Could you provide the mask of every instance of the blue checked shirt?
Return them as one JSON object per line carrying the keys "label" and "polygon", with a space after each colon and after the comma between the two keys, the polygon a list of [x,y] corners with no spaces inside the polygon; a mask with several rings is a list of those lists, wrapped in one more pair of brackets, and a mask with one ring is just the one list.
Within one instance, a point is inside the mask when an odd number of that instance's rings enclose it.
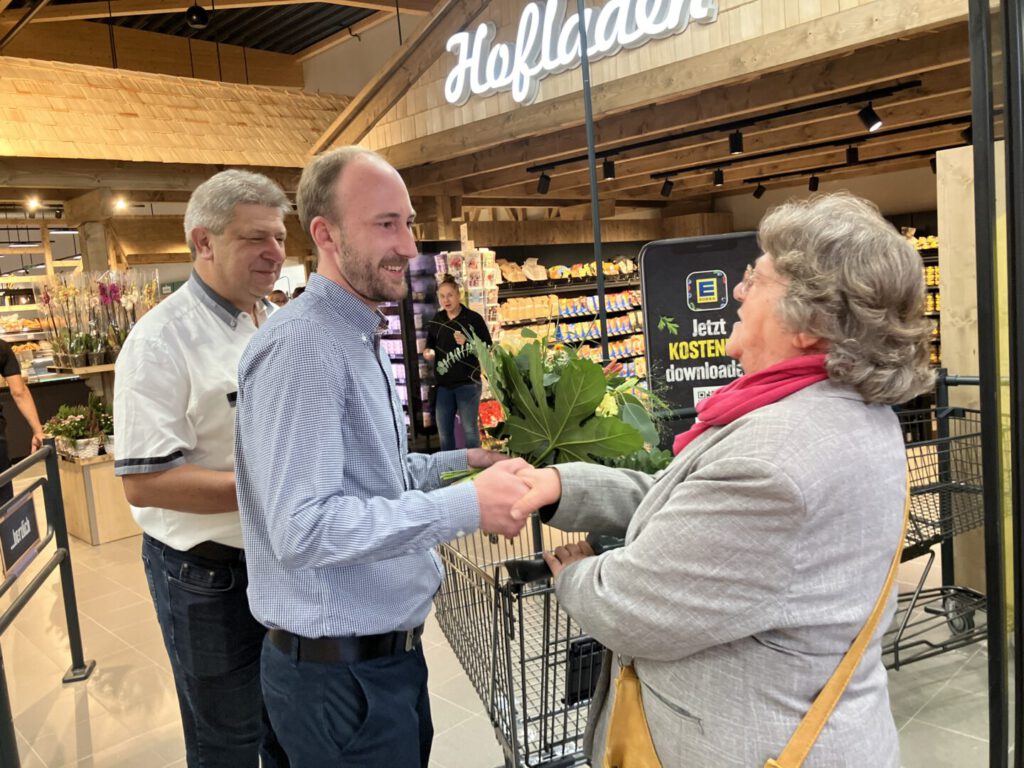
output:
{"label": "blue checked shirt", "polygon": [[379,346],[381,315],[333,282],[313,274],[303,295],[274,314],[252,339],[239,364],[236,430],[236,482],[249,574],[249,602],[255,618],[268,627],[282,628],[304,637],[367,635],[413,628],[424,622],[444,573],[433,547],[479,527],[479,507],[472,482],[441,488],[440,472],[466,468],[465,450],[428,455],[408,453],[403,411],[392,377],[391,364]]}

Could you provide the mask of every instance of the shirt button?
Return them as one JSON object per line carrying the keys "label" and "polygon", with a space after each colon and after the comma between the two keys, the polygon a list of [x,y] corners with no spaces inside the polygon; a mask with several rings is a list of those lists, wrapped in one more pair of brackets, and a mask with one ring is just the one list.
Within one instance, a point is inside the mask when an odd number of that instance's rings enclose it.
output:
{"label": "shirt button", "polygon": [[460,529],[456,532],[456,536],[458,537],[462,537],[465,535],[465,531]]}
{"label": "shirt button", "polygon": [[232,320],[230,325],[233,328],[237,327],[237,322],[236,320]]}
{"label": "shirt button", "polygon": [[368,337],[364,334],[362,335],[361,336],[361,341],[364,343],[368,342]]}

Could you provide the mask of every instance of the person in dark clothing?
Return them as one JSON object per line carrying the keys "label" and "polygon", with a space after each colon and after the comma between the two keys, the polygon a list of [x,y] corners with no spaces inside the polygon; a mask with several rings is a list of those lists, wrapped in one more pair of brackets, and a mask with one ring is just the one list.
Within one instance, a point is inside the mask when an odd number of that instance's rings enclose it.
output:
{"label": "person in dark clothing", "polygon": [[[467,448],[480,447],[479,420],[479,409],[481,394],[481,382],[478,358],[474,355],[467,355],[452,362],[443,375],[436,371],[436,394],[435,416],[442,451],[456,449],[454,429],[455,413],[459,414]],[[445,275],[438,288],[437,294],[441,309],[430,322],[424,356],[429,361],[439,361],[466,344],[471,332],[486,343],[491,344],[491,337],[483,317],[461,303],[459,287],[453,277]]]}
{"label": "person in dark clothing", "polygon": [[[44,436],[33,398],[21,373],[21,368],[16,355],[9,343],[0,338],[0,375],[4,378],[14,403],[32,430],[31,451],[35,452],[41,447]],[[11,466],[5,432],[6,421],[0,411],[0,472]],[[0,487],[0,503],[10,500],[13,496],[13,486],[9,483]]]}

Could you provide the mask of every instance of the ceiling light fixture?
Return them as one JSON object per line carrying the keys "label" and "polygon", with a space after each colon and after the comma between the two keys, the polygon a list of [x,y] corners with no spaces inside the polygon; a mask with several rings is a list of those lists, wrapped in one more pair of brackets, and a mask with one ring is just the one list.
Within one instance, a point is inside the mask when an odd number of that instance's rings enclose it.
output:
{"label": "ceiling light fixture", "polygon": [[756,199],[761,199],[767,191],[765,187],[759,182],[753,192],[753,197]]}
{"label": "ceiling light fixture", "polygon": [[604,179],[615,179],[615,166],[613,158],[608,157],[603,160],[603,175]]}
{"label": "ceiling light fixture", "polygon": [[868,131],[873,133],[881,128],[883,124],[882,120],[873,108],[872,103],[870,102],[858,112],[858,117]]}
{"label": "ceiling light fixture", "polygon": [[819,188],[820,182],[818,175],[812,175],[809,180],[808,184],[808,188],[810,192],[817,192]]}
{"label": "ceiling light fixture", "polygon": [[188,26],[193,29],[200,30],[205,29],[209,24],[210,19],[209,14],[202,6],[196,4],[189,7],[186,11],[186,22]]}
{"label": "ceiling light fixture", "polygon": [[937,160],[935,156],[929,159],[929,163],[932,173],[935,174],[937,173]]}
{"label": "ceiling light fixture", "polygon": [[728,139],[730,155],[736,155],[744,153],[744,145],[743,134],[739,129],[730,134]]}
{"label": "ceiling light fixture", "polygon": [[846,163],[849,165],[854,165],[859,163],[859,149],[855,146],[849,146],[846,150]]}
{"label": "ceiling light fixture", "polygon": [[537,189],[537,193],[543,195],[547,194],[550,188],[551,178],[548,174],[542,172],[538,180]]}
{"label": "ceiling light fixture", "polygon": [[114,209],[118,211],[125,211],[128,207],[128,202],[122,195],[114,199],[113,204]]}
{"label": "ceiling light fixture", "polygon": [[670,179],[665,179],[660,191],[661,196],[666,197],[670,196],[674,187],[674,182]]}
{"label": "ceiling light fixture", "polygon": [[973,145],[973,129],[971,125],[969,125],[961,132],[961,136],[966,144]]}
{"label": "ceiling light fixture", "polygon": [[724,171],[720,168],[714,169],[713,179],[713,183],[715,187],[719,187],[723,186],[724,182]]}
{"label": "ceiling light fixture", "polygon": [[38,210],[41,206],[41,202],[38,196],[31,196],[26,198],[25,207],[27,211],[32,212]]}

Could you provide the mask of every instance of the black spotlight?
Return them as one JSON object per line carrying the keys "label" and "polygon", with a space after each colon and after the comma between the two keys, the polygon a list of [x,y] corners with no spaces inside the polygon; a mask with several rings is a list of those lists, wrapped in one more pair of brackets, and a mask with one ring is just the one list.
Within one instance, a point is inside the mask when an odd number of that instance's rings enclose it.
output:
{"label": "black spotlight", "polygon": [[973,130],[971,125],[969,125],[961,132],[961,136],[966,144],[973,145]]}
{"label": "black spotlight", "polygon": [[724,174],[723,169],[719,168],[715,170],[713,176],[713,183],[715,187],[719,187],[723,186],[724,182]]}
{"label": "black spotlight", "polygon": [[871,102],[858,112],[858,117],[869,132],[874,132],[882,127],[883,122],[873,108]]}
{"label": "black spotlight", "polygon": [[545,173],[542,172],[538,180],[537,193],[543,195],[548,193],[551,181],[551,177]]}
{"label": "black spotlight", "polygon": [[208,12],[197,4],[190,7],[186,10],[186,20],[187,24],[190,28],[200,30],[207,27],[210,20]]}
{"label": "black spotlight", "polygon": [[762,184],[758,183],[753,193],[753,197],[756,199],[760,199],[763,197],[767,190]]}
{"label": "black spotlight", "polygon": [[661,188],[660,192],[661,196],[666,197],[670,196],[674,187],[674,182],[670,179],[666,178]]}
{"label": "black spotlight", "polygon": [[819,188],[820,180],[816,175],[812,175],[809,180],[808,186],[809,192],[817,192]]}
{"label": "black spotlight", "polygon": [[743,135],[738,129],[728,136],[729,148],[730,155],[742,154],[744,152]]}
{"label": "black spotlight", "polygon": [[859,149],[855,146],[849,146],[846,150],[846,163],[849,165],[854,165],[859,163]]}
{"label": "black spotlight", "polygon": [[937,159],[933,156],[929,161],[929,163],[932,173],[935,174],[937,173]]}
{"label": "black spotlight", "polygon": [[604,179],[615,179],[615,167],[614,160],[608,156],[603,162],[603,175]]}

